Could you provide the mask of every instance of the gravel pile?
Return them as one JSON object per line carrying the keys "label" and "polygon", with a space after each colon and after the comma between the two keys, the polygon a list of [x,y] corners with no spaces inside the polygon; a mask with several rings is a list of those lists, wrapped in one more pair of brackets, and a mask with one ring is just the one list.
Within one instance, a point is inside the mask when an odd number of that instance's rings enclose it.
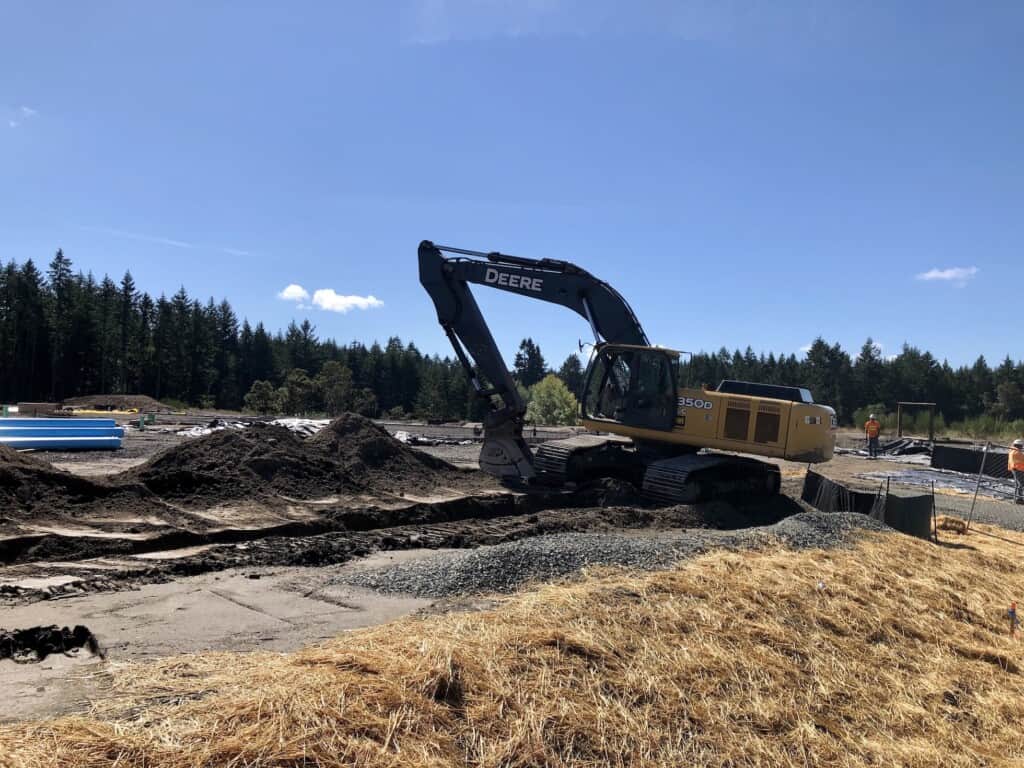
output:
{"label": "gravel pile", "polygon": [[431,598],[480,593],[510,592],[529,582],[548,581],[573,574],[588,566],[621,566],[642,570],[664,569],[683,559],[717,548],[751,548],[779,541],[793,548],[811,548],[841,546],[849,541],[852,534],[867,530],[887,530],[883,525],[863,515],[855,513],[801,513],[771,526],[731,531],[708,530],[668,532],[642,536],[626,533],[567,533],[538,537],[462,552],[439,554],[423,559],[386,567],[349,571],[342,578],[346,583],[387,593],[399,593]]}

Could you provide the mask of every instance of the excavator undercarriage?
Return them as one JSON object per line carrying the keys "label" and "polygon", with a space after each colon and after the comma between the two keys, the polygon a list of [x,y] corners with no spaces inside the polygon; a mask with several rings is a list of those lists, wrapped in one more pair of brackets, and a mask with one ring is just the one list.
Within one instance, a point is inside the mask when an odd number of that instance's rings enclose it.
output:
{"label": "excavator undercarriage", "polygon": [[666,456],[665,451],[655,447],[636,446],[630,440],[594,435],[581,435],[576,437],[542,443],[535,454],[534,465],[539,483],[559,486],[605,477],[614,477],[628,481],[640,489],[645,497],[653,501],[672,504],[687,504],[735,494],[747,496],[770,496],[778,492],[781,482],[778,465],[749,458],[724,454],[689,451]]}

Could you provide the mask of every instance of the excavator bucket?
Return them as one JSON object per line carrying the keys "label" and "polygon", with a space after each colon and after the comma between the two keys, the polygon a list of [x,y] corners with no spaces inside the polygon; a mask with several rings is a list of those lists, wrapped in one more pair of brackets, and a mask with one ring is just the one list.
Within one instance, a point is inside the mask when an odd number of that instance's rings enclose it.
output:
{"label": "excavator bucket", "polygon": [[480,468],[487,473],[506,481],[520,480],[525,482],[533,479],[535,475],[532,453],[521,434],[521,427],[510,422],[485,428],[485,435],[479,459]]}

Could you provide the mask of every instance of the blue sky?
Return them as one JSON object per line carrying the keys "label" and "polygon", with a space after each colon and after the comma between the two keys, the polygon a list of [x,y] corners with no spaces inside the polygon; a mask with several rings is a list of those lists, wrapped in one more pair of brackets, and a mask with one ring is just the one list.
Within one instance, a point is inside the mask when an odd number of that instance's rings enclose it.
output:
{"label": "blue sky", "polygon": [[[102,2],[53,4],[7,0],[0,7],[0,259],[47,261],[59,245],[78,267],[118,277],[129,268],[143,290],[172,294],[181,283],[198,296],[228,297],[240,314],[277,328],[308,316],[323,336],[370,341],[396,334],[430,352],[449,352],[428,298],[418,284],[415,257],[418,240],[575,261],[615,285],[630,301],[655,342],[688,350],[742,347],[796,353],[818,334],[855,350],[870,334],[891,354],[906,340],[957,363],[1024,355],[1015,330],[1024,282],[1024,98],[1024,5],[1014,2],[700,1],[615,3],[598,0],[414,0],[374,3]],[[477,295],[509,357],[521,336],[532,335],[556,364],[590,333],[584,321],[561,309],[480,289]],[[311,294],[304,302],[277,297],[291,283]]]}

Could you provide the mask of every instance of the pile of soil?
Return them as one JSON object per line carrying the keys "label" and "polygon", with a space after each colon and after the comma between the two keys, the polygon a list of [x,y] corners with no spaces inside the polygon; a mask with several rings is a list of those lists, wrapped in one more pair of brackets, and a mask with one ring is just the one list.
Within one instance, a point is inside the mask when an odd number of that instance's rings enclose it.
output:
{"label": "pile of soil", "polygon": [[65,399],[62,403],[66,406],[79,406],[101,410],[106,409],[123,410],[136,409],[142,412],[161,411],[170,411],[170,408],[151,397],[144,395],[108,395],[98,394]]}
{"label": "pile of soil", "polygon": [[155,503],[146,489],[136,485],[117,483],[113,484],[72,474],[55,468],[48,462],[0,445],[0,523],[5,519],[27,519],[41,514],[66,514],[73,517],[83,517],[91,515],[99,505],[114,506],[125,509],[137,509]]}
{"label": "pile of soil", "polygon": [[72,629],[50,625],[8,631],[0,628],[0,659],[10,659],[21,663],[41,661],[51,654],[61,653],[69,654],[85,647],[94,654],[100,654],[98,643],[92,632],[85,626],[77,625]]}
{"label": "pile of soil", "polygon": [[364,417],[346,413],[308,440],[284,427],[270,424],[255,424],[243,430],[221,430],[165,450],[142,465],[113,478],[116,483],[138,483],[162,498],[193,506],[203,506],[243,499],[266,499],[282,496],[306,501],[338,494],[399,494],[425,491],[442,485],[467,490],[481,486],[481,479],[397,441],[385,430]]}
{"label": "pile of soil", "polygon": [[310,450],[328,455],[338,462],[351,476],[363,478],[369,488],[396,493],[430,489],[440,484],[465,484],[470,474],[459,470],[447,462],[410,447],[394,438],[387,430],[365,417],[350,412],[338,417],[309,440]]}
{"label": "pile of soil", "polygon": [[161,497],[197,504],[213,504],[237,499],[256,498],[278,495],[307,499],[328,496],[334,493],[359,490],[359,483],[349,476],[339,464],[324,453],[312,451],[306,440],[284,427],[267,424],[255,424],[244,430],[220,430],[164,450],[145,463],[116,477],[123,482],[138,482]]}

